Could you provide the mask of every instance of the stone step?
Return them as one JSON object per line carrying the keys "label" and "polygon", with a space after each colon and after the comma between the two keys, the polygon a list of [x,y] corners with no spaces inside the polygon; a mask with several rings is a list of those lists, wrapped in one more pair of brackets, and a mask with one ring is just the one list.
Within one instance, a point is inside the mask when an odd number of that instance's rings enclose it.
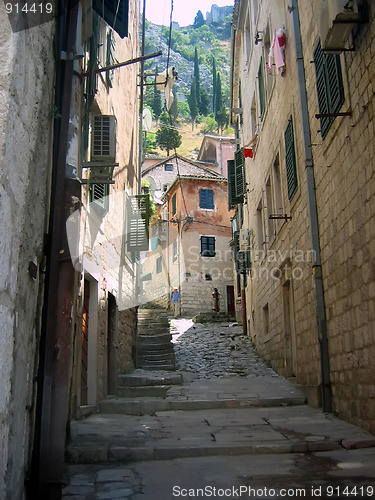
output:
{"label": "stone step", "polygon": [[175,358],[174,353],[164,353],[159,355],[155,354],[146,354],[138,355],[137,357],[139,361],[148,361],[152,362],[154,361],[158,362],[161,361],[166,362],[166,361],[170,362],[174,362]]}
{"label": "stone step", "polygon": [[137,335],[137,343],[140,344],[149,344],[153,343],[155,344],[170,343],[172,337],[170,333],[155,333],[157,334],[143,335]]}
{"label": "stone step", "polygon": [[165,385],[182,385],[182,375],[179,373],[171,373],[163,371],[146,372],[140,369],[136,369],[132,373],[119,375],[118,379],[118,383],[119,387],[138,387],[142,386]]}
{"label": "stone step", "polygon": [[173,364],[169,363],[163,364],[148,364],[140,363],[142,364],[138,367],[145,370],[149,370],[153,371],[156,370],[173,371],[177,370],[177,369],[174,363]]}
{"label": "stone step", "polygon": [[161,411],[174,411],[178,410],[187,411],[218,409],[260,408],[266,408],[278,406],[286,407],[305,404],[305,396],[295,395],[295,396],[275,398],[276,397],[251,399],[245,398],[235,398],[210,399],[202,397],[201,399],[164,399],[149,397],[139,397],[135,399],[109,397],[99,403],[99,408],[100,412],[108,414],[151,415]]}
{"label": "stone step", "polygon": [[150,386],[126,387],[118,387],[117,392],[118,397],[127,398],[152,397],[165,397],[168,390],[172,386],[164,385],[152,385]]}

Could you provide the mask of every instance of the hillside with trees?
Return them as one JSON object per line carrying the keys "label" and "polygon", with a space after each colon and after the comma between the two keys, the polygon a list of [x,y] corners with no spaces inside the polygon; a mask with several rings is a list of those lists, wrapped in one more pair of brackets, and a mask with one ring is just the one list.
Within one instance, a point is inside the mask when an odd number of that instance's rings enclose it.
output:
{"label": "hillside with trees", "polygon": [[[162,49],[163,56],[145,62],[146,86],[144,105],[150,109],[158,129],[155,135],[149,135],[147,145],[148,152],[161,148],[166,151],[172,150],[178,142],[175,131],[189,123],[192,133],[224,133],[228,123],[230,60],[230,44],[232,13],[233,7],[213,7],[205,20],[201,11],[197,11],[193,25],[180,28],[177,23],[173,23],[173,28],[155,25],[146,20],[145,55]],[[164,71],[168,67],[174,67],[178,75],[173,89],[174,101],[169,114],[165,114],[165,104],[164,93],[157,89],[155,82],[155,75]]]}

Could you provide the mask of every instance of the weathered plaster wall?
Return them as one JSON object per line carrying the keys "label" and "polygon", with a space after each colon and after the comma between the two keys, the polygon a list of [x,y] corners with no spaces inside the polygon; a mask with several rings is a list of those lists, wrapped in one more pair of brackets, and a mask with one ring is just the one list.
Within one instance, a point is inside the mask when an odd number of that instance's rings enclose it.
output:
{"label": "weathered plaster wall", "polygon": [[[17,33],[12,33],[3,3],[0,3],[0,13],[2,28],[0,34],[0,58],[2,69],[0,76],[0,156],[1,160],[0,185],[0,320],[1,327],[0,344],[0,377],[2,382],[0,392],[0,497],[21,499],[24,495],[24,481],[29,457],[35,407],[33,378],[36,372],[42,302],[43,279],[40,273],[44,266],[43,241],[47,222],[52,140],[51,131],[53,123],[49,115],[51,105],[54,101],[54,61],[53,50],[54,22]],[[36,278],[32,278],[28,270],[30,261],[38,266]]]}

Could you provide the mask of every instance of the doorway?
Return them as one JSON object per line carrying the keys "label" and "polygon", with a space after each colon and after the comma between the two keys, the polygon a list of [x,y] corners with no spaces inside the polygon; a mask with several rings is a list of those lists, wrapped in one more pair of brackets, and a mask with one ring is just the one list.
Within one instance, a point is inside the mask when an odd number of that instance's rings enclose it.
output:
{"label": "doorway", "polygon": [[116,331],[116,314],[117,310],[116,301],[115,297],[110,293],[108,293],[108,315],[107,322],[108,326],[107,335],[107,395],[115,395],[116,393],[117,380],[116,359],[115,335]]}
{"label": "doorway", "polygon": [[84,282],[84,297],[83,306],[82,323],[81,346],[81,386],[80,405],[83,406],[88,404],[88,351],[89,329],[89,315],[90,293],[90,285],[89,281],[85,279]]}
{"label": "doorway", "polygon": [[293,290],[291,280],[287,279],[283,285],[283,304],[284,326],[285,354],[286,377],[295,377],[297,374],[297,357],[295,331],[294,310],[294,303]]}
{"label": "doorway", "polygon": [[228,314],[234,315],[235,313],[235,309],[234,290],[234,286],[230,285],[227,285],[227,310]]}

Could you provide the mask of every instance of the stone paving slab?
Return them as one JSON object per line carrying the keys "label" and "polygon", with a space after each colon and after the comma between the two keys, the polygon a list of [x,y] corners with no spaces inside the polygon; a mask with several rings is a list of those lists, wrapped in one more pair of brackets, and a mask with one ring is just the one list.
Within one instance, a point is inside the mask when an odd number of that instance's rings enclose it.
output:
{"label": "stone paving slab", "polygon": [[[228,495],[222,498],[239,498],[239,487],[243,487],[241,498],[276,498],[289,490],[289,494],[285,498],[342,498],[373,498],[375,494],[375,447],[364,450],[340,450],[302,454],[295,453],[239,456],[220,456],[185,458],[170,460],[131,462],[119,464],[66,465],[66,485],[63,491],[63,500],[91,500],[103,498],[119,498],[133,500],[173,500],[180,493],[190,492],[189,498],[206,498],[194,493],[203,488],[208,492],[232,489],[233,495]],[[353,491],[357,487],[357,495],[347,495],[345,491]],[[366,495],[358,495],[361,487]],[[274,489],[275,495],[270,496]]]}
{"label": "stone paving slab", "polygon": [[96,462],[103,459],[118,460],[130,459],[135,460],[169,458],[220,454],[271,453],[304,452],[344,449],[366,448],[375,446],[375,437],[363,430],[308,406],[304,405],[292,407],[212,409],[189,411],[167,411],[157,412],[155,416],[147,415],[141,416],[101,414],[92,415],[85,419],[71,423],[71,444],[68,449],[68,457],[71,462]]}

